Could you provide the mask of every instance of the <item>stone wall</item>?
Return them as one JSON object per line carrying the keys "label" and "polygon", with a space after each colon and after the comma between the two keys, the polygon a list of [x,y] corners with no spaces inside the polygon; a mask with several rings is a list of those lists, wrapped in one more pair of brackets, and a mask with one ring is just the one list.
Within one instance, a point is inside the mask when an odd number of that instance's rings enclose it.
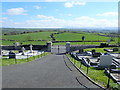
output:
{"label": "stone wall", "polygon": [[[4,50],[21,50],[22,46],[23,48],[24,46],[25,50],[30,50],[30,45],[21,45],[17,46],[16,47],[14,46],[0,46],[1,49]],[[47,45],[31,45],[33,46],[32,49],[35,50],[39,50],[47,48]]]}
{"label": "stone wall", "polygon": [[83,49],[88,48],[96,48],[100,46],[98,45],[81,45],[77,46],[71,46],[70,49],[71,52],[74,51]]}

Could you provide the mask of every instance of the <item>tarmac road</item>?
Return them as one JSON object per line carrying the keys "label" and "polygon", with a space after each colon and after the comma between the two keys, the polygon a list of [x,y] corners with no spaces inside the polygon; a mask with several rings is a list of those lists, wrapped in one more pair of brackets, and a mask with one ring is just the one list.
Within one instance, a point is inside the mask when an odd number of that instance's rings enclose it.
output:
{"label": "tarmac road", "polygon": [[8,66],[3,66],[2,71],[2,87],[5,88],[87,88],[85,89],[92,88],[99,88],[99,87],[95,85],[87,79],[81,74],[75,68],[64,54],[50,54],[50,55],[43,57],[34,61],[29,62],[27,63],[14,65]]}

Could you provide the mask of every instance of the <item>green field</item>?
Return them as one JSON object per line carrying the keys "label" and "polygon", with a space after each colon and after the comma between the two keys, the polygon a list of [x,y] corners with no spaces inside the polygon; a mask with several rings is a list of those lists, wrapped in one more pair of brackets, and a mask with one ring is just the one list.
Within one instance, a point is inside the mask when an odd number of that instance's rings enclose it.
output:
{"label": "green field", "polygon": [[[18,42],[23,44],[27,44],[40,45],[45,45],[47,41],[51,41],[50,34],[52,33],[56,33],[53,31],[48,31],[50,32],[46,31],[48,32],[40,32],[28,33],[24,34],[10,35],[4,35],[3,34],[2,39],[10,39],[8,40],[0,40],[2,43],[2,45],[13,45],[13,43]],[[47,40],[45,41],[28,41],[30,40]],[[8,41],[10,40],[19,40],[17,41]]]}
{"label": "green field", "polygon": [[31,40],[51,40],[51,38],[49,37],[51,33],[55,33],[51,31],[52,32],[42,32],[28,33],[24,34],[10,35],[3,35],[2,38],[3,39],[18,40],[24,41]]}
{"label": "green field", "polygon": [[[70,41],[75,40],[75,41],[79,40],[83,40],[81,39],[83,35],[84,37],[85,35],[85,41],[99,40],[97,41],[102,40],[104,40],[102,41],[110,39],[110,37],[101,36],[97,35],[94,33],[80,32],[82,33],[74,33],[66,32],[68,33],[56,34],[55,36],[56,40],[61,41]],[[114,39],[117,40],[117,38]]]}
{"label": "green field", "polygon": [[[24,44],[31,44],[36,45],[34,44],[40,45],[38,44],[45,45],[47,41],[52,41],[52,37],[51,39],[50,34],[58,32],[61,32],[59,31],[43,31],[45,32],[41,31],[43,32],[35,32],[22,34],[12,35],[4,35],[3,34],[2,39],[10,39],[8,40],[0,40],[2,43],[2,45],[13,45],[13,43],[18,42]],[[99,33],[95,33],[81,32],[80,31],[75,33],[71,32],[65,32],[57,34],[54,34],[55,40],[58,41],[77,41],[77,40],[81,41],[82,36],[85,36],[85,40],[83,41],[103,41],[101,42],[71,42],[71,45],[86,45],[84,44],[91,45],[89,44],[99,45],[99,44],[104,42],[107,43],[107,40],[111,38],[109,37],[96,35]],[[118,43],[118,38],[116,37],[112,39],[116,40],[115,41],[111,41],[110,44],[114,44]],[[64,42],[60,42],[62,43],[55,43],[52,45],[63,45],[67,44]],[[47,40],[45,41],[35,41],[36,40]],[[8,41],[10,40],[18,40],[16,41]],[[30,40],[34,40],[34,41],[30,41]]]}

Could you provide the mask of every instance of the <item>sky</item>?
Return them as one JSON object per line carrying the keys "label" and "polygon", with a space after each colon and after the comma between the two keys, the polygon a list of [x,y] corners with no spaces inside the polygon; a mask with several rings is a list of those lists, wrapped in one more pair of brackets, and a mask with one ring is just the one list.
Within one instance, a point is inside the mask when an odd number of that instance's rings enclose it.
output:
{"label": "sky", "polygon": [[72,28],[97,27],[102,27],[100,28],[107,27],[118,27],[118,2],[84,2],[76,1],[72,1],[70,2],[2,2],[2,15],[0,18],[0,23],[2,23],[2,27],[19,28],[66,28],[70,27]]}

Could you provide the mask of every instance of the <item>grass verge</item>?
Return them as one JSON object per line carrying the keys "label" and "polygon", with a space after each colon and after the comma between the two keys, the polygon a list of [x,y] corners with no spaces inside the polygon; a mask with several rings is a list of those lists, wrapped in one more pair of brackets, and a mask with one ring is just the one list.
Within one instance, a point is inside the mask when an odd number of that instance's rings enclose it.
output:
{"label": "grass verge", "polygon": [[[89,77],[94,81],[100,85],[106,88],[107,86],[108,81],[108,77],[105,75],[104,70],[96,70],[95,68],[91,67],[88,69],[88,74],[87,71],[87,67],[82,64],[81,63],[81,62],[76,60],[73,58],[68,54],[67,55],[74,64],[75,65],[85,74]],[[119,90],[120,90],[119,86],[120,88],[120,86],[111,79],[110,80],[110,88],[108,89]]]}
{"label": "grass verge", "polygon": [[47,55],[50,53],[46,52],[39,55],[35,56],[34,56],[24,59],[1,59],[0,62],[0,66],[7,66],[16,64],[20,64],[29,62],[37,59]]}

